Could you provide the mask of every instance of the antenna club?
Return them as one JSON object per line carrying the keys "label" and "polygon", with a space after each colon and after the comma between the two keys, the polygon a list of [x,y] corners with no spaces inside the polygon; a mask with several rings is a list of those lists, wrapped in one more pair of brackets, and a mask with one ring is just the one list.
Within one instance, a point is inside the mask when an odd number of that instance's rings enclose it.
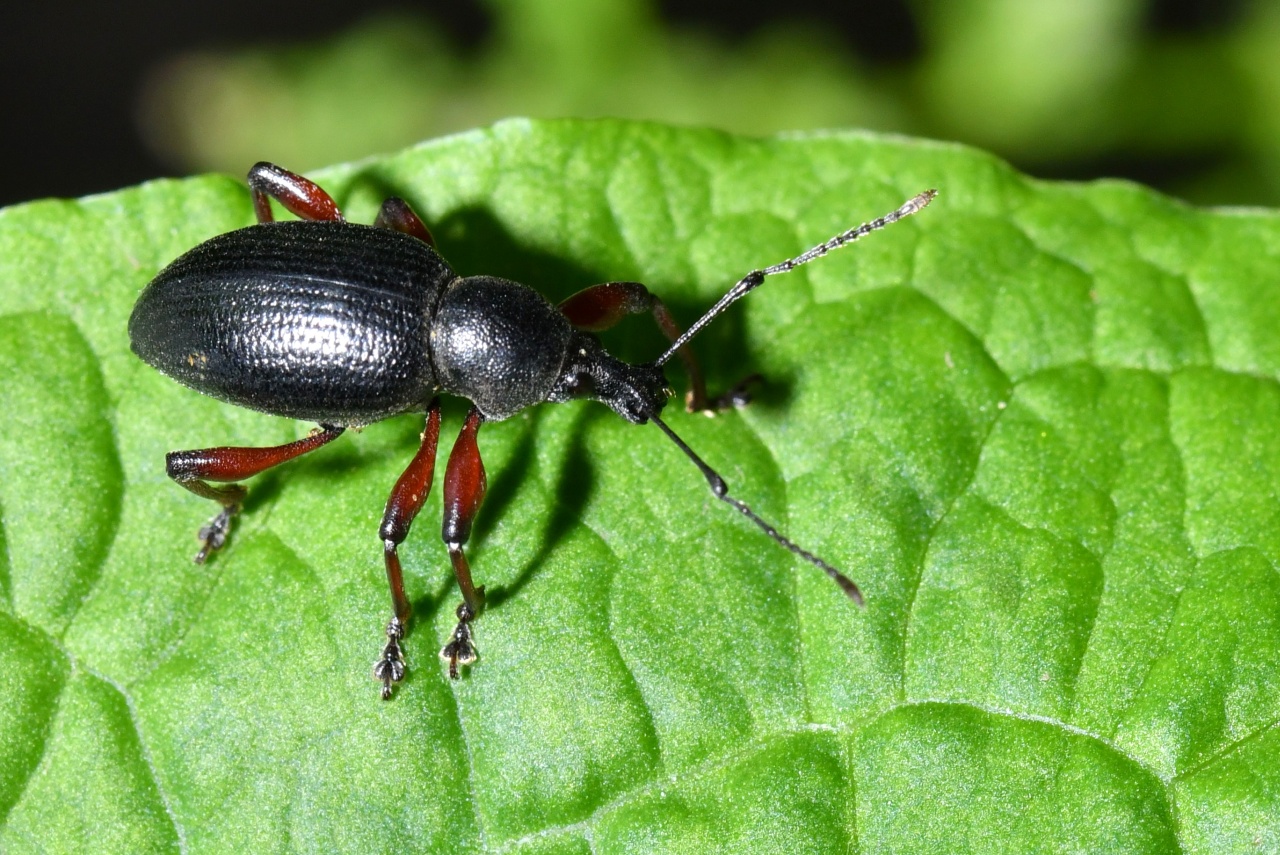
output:
{"label": "antenna club", "polygon": [[848,597],[859,607],[865,608],[865,602],[862,593],[856,584],[842,574],[831,577]]}
{"label": "antenna club", "polygon": [[899,212],[901,216],[908,216],[919,211],[925,207],[937,197],[939,190],[932,188],[924,191],[913,198],[903,205]]}

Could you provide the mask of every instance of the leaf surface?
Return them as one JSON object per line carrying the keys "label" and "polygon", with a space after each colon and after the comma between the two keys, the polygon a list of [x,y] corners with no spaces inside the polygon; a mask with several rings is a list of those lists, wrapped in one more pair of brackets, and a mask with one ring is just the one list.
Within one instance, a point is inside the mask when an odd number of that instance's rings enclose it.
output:
{"label": "leaf surface", "polygon": [[[655,429],[630,426],[595,404],[543,405],[480,432],[490,489],[468,552],[492,604],[475,626],[482,660],[452,684],[434,654],[450,631],[456,595],[437,531],[438,487],[401,552],[417,617],[406,644],[412,673],[388,704],[368,677],[389,607],[376,531],[389,489],[416,449],[422,416],[398,416],[255,480],[229,547],[198,568],[192,534],[215,509],[165,478],[167,450],[289,442],[311,427],[223,405],[179,386],[131,356],[125,325],[135,296],[163,265],[202,240],[252,221],[247,191],[230,177],[162,181],[85,200],[37,202],[0,213],[0,543],[0,850],[25,851],[234,852],[1236,852],[1280,848],[1280,335],[1280,221],[1271,211],[1196,211],[1130,184],[1041,184],[967,148],[846,133],[755,139],[627,122],[513,122],[317,175],[353,220],[370,222],[385,195],[405,196],[426,219],[456,270],[517,278],[557,301],[594,281],[643,280],[688,324],[741,274],[791,256],[932,186],[942,194],[926,212],[758,289],[695,342],[715,389],[758,371],[769,381],[752,407],[709,420],[668,410],[668,420],[762,516],[861,583],[865,611],[712,497],[700,476]],[[605,335],[608,346],[633,361],[653,358],[663,340],[641,317]],[[457,432],[464,406],[447,403],[443,444]]]}

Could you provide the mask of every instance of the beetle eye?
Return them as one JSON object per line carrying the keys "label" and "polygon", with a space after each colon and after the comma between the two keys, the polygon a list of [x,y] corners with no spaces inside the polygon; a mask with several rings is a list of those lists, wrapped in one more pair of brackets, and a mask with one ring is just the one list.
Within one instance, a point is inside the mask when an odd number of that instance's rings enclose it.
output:
{"label": "beetle eye", "polygon": [[590,397],[595,391],[596,385],[593,376],[584,372],[575,374],[572,378],[569,385],[569,392],[575,397]]}

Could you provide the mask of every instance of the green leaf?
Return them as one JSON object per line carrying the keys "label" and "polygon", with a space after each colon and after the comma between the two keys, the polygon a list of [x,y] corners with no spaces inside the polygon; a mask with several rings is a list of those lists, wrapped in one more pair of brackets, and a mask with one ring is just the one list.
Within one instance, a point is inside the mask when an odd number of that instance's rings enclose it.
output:
{"label": "green leaf", "polygon": [[[40,202],[0,212],[0,577],[0,850],[25,851],[230,852],[1238,852],[1280,848],[1280,226],[1272,212],[1199,212],[1132,185],[1036,183],[972,149],[847,133],[757,139],[623,122],[512,122],[319,175],[353,220],[371,221],[383,196],[402,194],[423,214],[458,271],[516,277],[557,300],[597,280],[644,280],[688,323],[745,271],[784,259],[931,186],[942,193],[926,212],[762,287],[699,338],[696,347],[717,389],[758,370],[769,383],[752,407],[707,420],[669,410],[669,422],[765,517],[864,586],[865,611],[712,497],[700,476],[656,430],[628,425],[594,403],[539,407],[480,432],[491,486],[468,552],[493,606],[475,623],[482,660],[452,684],[436,658],[458,600],[437,531],[438,487],[401,553],[417,615],[406,644],[412,672],[387,704],[368,675],[390,607],[376,532],[388,491],[416,448],[421,415],[387,420],[256,480],[229,546],[204,567],[191,564],[195,531],[215,509],[165,478],[169,449],[284,443],[311,427],[223,405],[176,385],[130,355],[125,325],[134,298],[160,267],[200,241],[252,221],[242,182],[221,176],[155,183],[85,200]],[[634,361],[653,357],[663,340],[641,317],[607,334],[609,346]],[[458,429],[464,404],[446,404],[445,441]]]}

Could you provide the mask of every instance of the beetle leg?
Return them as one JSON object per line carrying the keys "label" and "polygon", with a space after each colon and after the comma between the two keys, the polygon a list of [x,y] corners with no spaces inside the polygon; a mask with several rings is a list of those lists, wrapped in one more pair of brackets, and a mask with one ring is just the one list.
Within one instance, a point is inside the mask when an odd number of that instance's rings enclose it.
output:
{"label": "beetle leg", "polygon": [[390,197],[384,201],[373,225],[378,227],[389,228],[416,237],[434,248],[436,244],[433,235],[407,202],[399,197]]}
{"label": "beetle leg", "polygon": [[223,545],[234,517],[247,493],[243,486],[232,482],[216,488],[207,481],[233,482],[245,479],[325,445],[342,434],[346,428],[322,425],[319,430],[300,440],[279,446],[261,448],[223,447],[171,452],[166,455],[166,470],[169,477],[196,495],[217,501],[224,507],[198,534],[202,546],[194,559],[196,563],[204,563],[209,554]]}
{"label": "beetle leg", "polygon": [[[575,328],[590,332],[601,332],[614,326],[626,315],[652,312],[656,323],[668,340],[674,342],[680,337],[681,331],[667,307],[640,282],[609,282],[591,286],[571,296],[559,304],[559,309]],[[690,346],[685,343],[677,352],[686,369],[691,387],[685,398],[686,408],[689,412],[704,412],[710,414],[732,407],[742,407],[750,401],[749,385],[759,381],[758,375],[747,378],[724,394],[713,398],[708,397],[702,372]]]}
{"label": "beetle leg", "polygon": [[393,616],[386,627],[387,643],[373,670],[374,677],[383,683],[382,699],[390,699],[392,692],[392,684],[404,678],[405,664],[400,644],[411,613],[411,607],[404,590],[403,576],[397,548],[405,539],[431,488],[440,426],[440,407],[438,398],[433,398],[428,408],[426,422],[418,452],[396,483],[389,497],[379,531],[383,542],[387,575],[393,603]]}
{"label": "beetle leg", "polygon": [[486,477],[477,442],[477,432],[485,417],[473,406],[451,452],[447,466],[444,485],[444,516],[442,536],[448,550],[463,599],[456,612],[458,622],[449,642],[441,651],[441,657],[448,661],[450,678],[457,679],[459,664],[469,664],[477,658],[470,625],[484,607],[484,589],[474,585],[469,565],[462,550],[470,536],[472,525],[486,492]]}
{"label": "beetle leg", "polygon": [[270,204],[270,198],[274,198],[287,210],[304,220],[343,222],[344,218],[333,198],[317,184],[299,175],[269,162],[259,162],[249,172],[248,179],[256,215],[259,222],[270,222],[274,219]]}

